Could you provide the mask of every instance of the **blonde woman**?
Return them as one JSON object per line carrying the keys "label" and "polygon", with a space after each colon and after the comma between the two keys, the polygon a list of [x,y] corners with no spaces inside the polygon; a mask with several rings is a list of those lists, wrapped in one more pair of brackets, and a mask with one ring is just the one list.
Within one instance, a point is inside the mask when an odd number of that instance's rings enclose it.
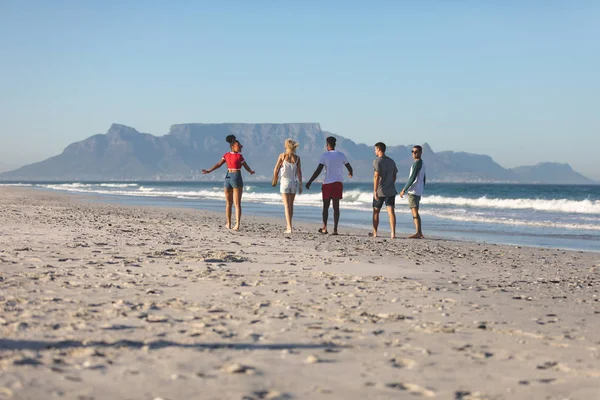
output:
{"label": "blonde woman", "polygon": [[301,162],[300,157],[296,155],[296,151],[299,145],[298,142],[291,139],[287,139],[284,144],[285,148],[285,152],[279,155],[273,174],[272,186],[276,186],[278,179],[280,182],[280,192],[282,195],[284,206],[287,225],[286,233],[292,233],[293,205],[296,194],[302,194],[302,179]]}

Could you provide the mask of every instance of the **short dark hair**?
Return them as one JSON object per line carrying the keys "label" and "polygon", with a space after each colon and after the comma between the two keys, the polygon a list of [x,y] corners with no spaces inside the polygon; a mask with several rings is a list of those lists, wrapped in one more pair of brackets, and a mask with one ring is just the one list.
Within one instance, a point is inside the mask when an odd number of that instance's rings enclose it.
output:
{"label": "short dark hair", "polygon": [[377,142],[374,146],[375,147],[381,151],[385,153],[386,149],[386,147],[385,143],[381,142]]}
{"label": "short dark hair", "polygon": [[416,145],[412,147],[416,149],[417,149],[419,153],[422,153],[422,147],[420,145]]}
{"label": "short dark hair", "polygon": [[327,144],[333,149],[335,148],[337,139],[335,137],[331,136],[330,136],[326,138],[326,140]]}

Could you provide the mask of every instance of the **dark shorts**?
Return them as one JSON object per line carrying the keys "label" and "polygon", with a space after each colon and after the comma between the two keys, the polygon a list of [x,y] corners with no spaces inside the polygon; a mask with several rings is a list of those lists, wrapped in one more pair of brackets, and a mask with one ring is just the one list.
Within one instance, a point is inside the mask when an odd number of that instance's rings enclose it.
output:
{"label": "dark shorts", "polygon": [[224,183],[224,188],[226,189],[243,188],[243,181],[241,171],[235,172],[229,172],[228,170]]}
{"label": "dark shorts", "polygon": [[409,194],[408,198],[408,202],[409,206],[411,209],[414,208],[419,209],[419,207],[421,196],[416,195],[412,194]]}
{"label": "dark shorts", "polygon": [[342,199],[343,188],[343,184],[340,182],[335,182],[328,184],[322,184],[322,200],[335,199]]}
{"label": "dark shorts", "polygon": [[374,198],[373,199],[373,208],[377,209],[381,209],[385,202],[385,206],[394,208],[395,206],[395,197],[397,196],[392,196],[388,197],[378,197],[379,201]]}

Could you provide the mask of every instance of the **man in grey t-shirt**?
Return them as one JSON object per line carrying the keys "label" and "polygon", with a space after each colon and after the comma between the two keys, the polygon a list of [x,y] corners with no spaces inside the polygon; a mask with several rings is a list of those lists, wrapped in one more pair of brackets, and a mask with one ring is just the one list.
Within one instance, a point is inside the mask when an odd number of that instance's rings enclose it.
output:
{"label": "man in grey t-shirt", "polygon": [[374,175],[373,210],[373,231],[372,236],[376,238],[379,221],[379,214],[385,202],[389,217],[391,233],[391,238],[395,238],[396,219],[395,214],[395,197],[397,193],[395,185],[398,170],[394,160],[385,155],[386,146],[383,142],[379,142],[374,145],[377,158],[373,161]]}

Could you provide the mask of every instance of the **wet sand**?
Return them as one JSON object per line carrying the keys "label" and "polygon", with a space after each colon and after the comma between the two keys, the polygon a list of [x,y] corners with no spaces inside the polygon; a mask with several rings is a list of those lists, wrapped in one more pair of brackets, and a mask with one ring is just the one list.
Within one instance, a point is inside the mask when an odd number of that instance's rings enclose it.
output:
{"label": "wet sand", "polygon": [[436,398],[445,399],[600,399],[600,253],[519,247],[435,239],[415,240],[368,237],[368,232],[345,230],[342,218],[339,236],[318,234],[318,225],[300,224],[292,235],[284,235],[284,217],[274,219],[245,216],[239,233],[224,228],[224,214],[193,210],[122,206],[90,202],[91,197],[68,196],[31,189],[2,187],[0,191],[0,399],[386,399]]}

